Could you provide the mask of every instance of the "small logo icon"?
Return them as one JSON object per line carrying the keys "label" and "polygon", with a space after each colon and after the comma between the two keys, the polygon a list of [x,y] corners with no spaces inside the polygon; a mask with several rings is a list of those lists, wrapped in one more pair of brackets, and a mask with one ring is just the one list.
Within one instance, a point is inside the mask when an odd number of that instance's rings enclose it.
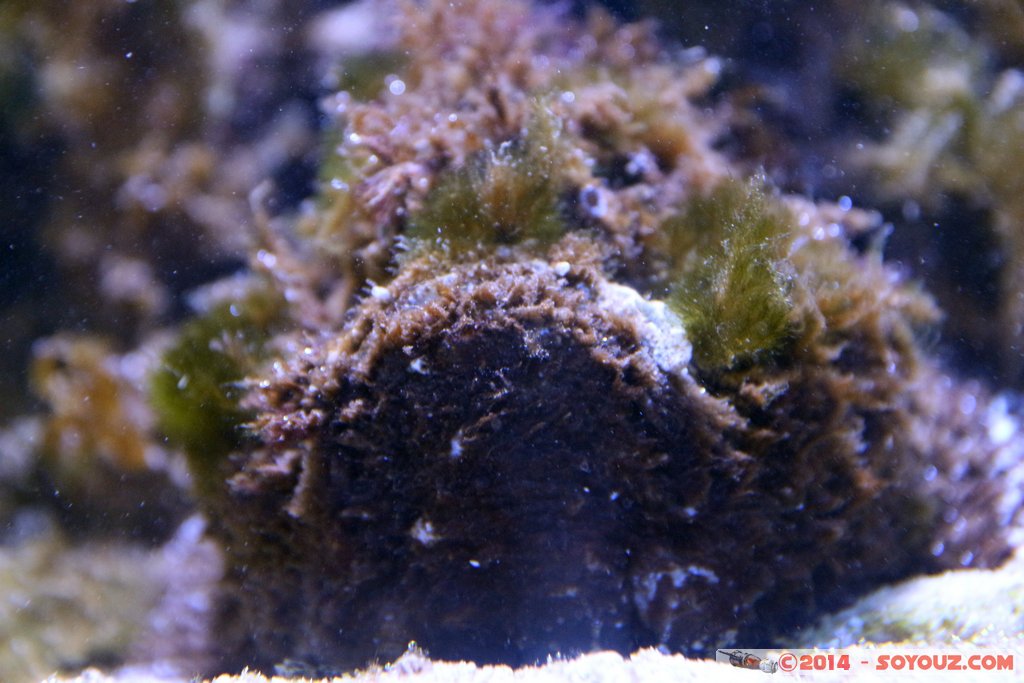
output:
{"label": "small logo icon", "polygon": [[797,670],[798,658],[793,653],[785,652],[780,655],[777,663],[779,668],[780,668],[785,672],[791,672]]}
{"label": "small logo icon", "polygon": [[743,650],[726,650],[720,649],[716,651],[716,661],[727,663],[735,667],[754,670],[758,670],[768,673],[776,673],[779,664],[774,660],[759,656]]}

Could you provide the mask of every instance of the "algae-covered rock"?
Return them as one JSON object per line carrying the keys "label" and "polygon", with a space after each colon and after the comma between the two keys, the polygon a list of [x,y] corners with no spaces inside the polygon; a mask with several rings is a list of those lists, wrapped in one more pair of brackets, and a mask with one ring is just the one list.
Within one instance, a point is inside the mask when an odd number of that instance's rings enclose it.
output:
{"label": "algae-covered rock", "polygon": [[[409,60],[378,98],[358,103],[346,92],[331,98],[342,176],[324,186],[313,247],[321,255],[344,253],[321,271],[332,301],[346,300],[368,275],[363,296],[338,312],[297,320],[307,329],[276,364],[255,372],[247,401],[259,441],[242,445],[226,485],[212,498],[227,562],[217,644],[227,667],[301,661],[319,670],[358,668],[372,657],[394,658],[413,640],[437,658],[524,664],[555,654],[655,646],[696,655],[730,644],[765,643],[884,582],[956,566],[998,565],[1009,553],[1007,530],[1019,515],[1012,450],[965,406],[989,407],[984,389],[951,381],[921,346],[940,315],[929,297],[883,262],[878,244],[852,245],[862,213],[782,196],[760,182],[736,182],[711,142],[721,114],[697,114],[692,103],[708,85],[712,66],[661,53],[643,26],[618,26],[601,14],[582,25],[555,21],[549,9],[484,1],[403,5],[397,44]],[[675,78],[677,100],[653,88]],[[441,39],[422,40],[425,25]]]}
{"label": "algae-covered rock", "polygon": [[[359,307],[350,325],[280,371],[256,397],[266,448],[253,452],[230,482],[225,516],[231,602],[220,632],[241,645],[236,660],[273,662],[285,658],[356,667],[370,650],[388,657],[414,639],[439,658],[522,663],[560,653],[611,647],[624,652],[652,643],[695,654],[734,642],[764,642],[859,587],[963,561],[989,563],[1002,559],[1005,543],[991,529],[1002,522],[1000,487],[989,481],[995,446],[927,394],[941,378],[929,369],[910,370],[903,380],[853,390],[850,376],[830,366],[788,369],[785,388],[747,385],[713,398],[686,368],[690,350],[684,327],[631,290],[606,282],[592,266],[576,265],[562,276],[549,262],[486,260],[432,276],[410,263],[391,284]],[[930,440],[944,421],[949,437]]]}
{"label": "algae-covered rock", "polygon": [[264,349],[275,327],[281,327],[283,317],[283,302],[277,292],[259,283],[241,283],[228,281],[220,288],[227,291],[208,293],[207,310],[184,326],[171,346],[165,350],[147,377],[149,400],[155,410],[158,429],[175,444],[184,449],[196,492],[201,496],[218,486],[224,463],[229,453],[239,447],[245,436],[240,426],[252,417],[240,404],[244,380],[269,353]]}

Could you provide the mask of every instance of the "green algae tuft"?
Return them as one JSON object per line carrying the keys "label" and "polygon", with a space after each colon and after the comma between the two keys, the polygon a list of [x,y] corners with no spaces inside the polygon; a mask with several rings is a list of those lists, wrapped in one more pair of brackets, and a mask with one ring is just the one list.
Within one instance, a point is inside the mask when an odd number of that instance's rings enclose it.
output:
{"label": "green algae tuft", "polygon": [[149,399],[157,414],[158,428],[174,443],[183,448],[201,494],[220,486],[218,474],[226,456],[243,442],[242,425],[253,417],[241,404],[244,393],[242,382],[265,356],[264,346],[281,315],[282,303],[274,292],[255,290],[241,302],[221,302],[183,327],[175,342],[164,354],[149,383]]}
{"label": "green algae tuft", "polygon": [[435,188],[427,194],[423,208],[411,216],[405,235],[416,244],[434,244],[458,252],[479,247],[509,245],[527,241],[550,244],[563,235],[567,226],[561,215],[560,196],[565,183],[559,175],[564,158],[558,120],[539,103],[534,109],[534,115],[518,137],[496,145],[490,144],[466,161],[465,165],[442,173]]}
{"label": "green algae tuft", "polygon": [[679,216],[667,220],[661,227],[666,231],[680,271],[671,288],[668,300],[684,322],[693,345],[696,364],[706,370],[728,368],[739,362],[763,358],[779,350],[792,335],[795,323],[793,302],[790,297],[791,275],[785,256],[792,233],[791,218],[785,208],[775,203],[762,187],[762,181],[756,179],[748,182],[726,181],[707,196],[692,198]]}

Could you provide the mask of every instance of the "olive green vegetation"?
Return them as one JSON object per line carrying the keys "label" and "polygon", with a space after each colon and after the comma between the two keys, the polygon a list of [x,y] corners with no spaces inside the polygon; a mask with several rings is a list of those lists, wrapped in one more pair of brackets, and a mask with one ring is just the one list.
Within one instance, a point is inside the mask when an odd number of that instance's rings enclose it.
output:
{"label": "olive green vegetation", "polygon": [[344,227],[353,215],[355,204],[352,187],[356,182],[357,172],[350,157],[337,152],[343,136],[343,130],[332,130],[325,133],[321,148],[319,171],[320,190],[318,194],[317,211],[310,219],[297,225],[297,235],[307,240],[322,252],[335,258],[344,256],[349,249],[348,241],[342,236]]}
{"label": "olive green vegetation", "polygon": [[[366,55],[354,55],[346,58],[336,69],[338,91],[347,93],[354,101],[365,102],[379,96],[385,87],[387,75],[400,72],[406,61],[402,56],[388,52],[379,52]],[[337,198],[338,192],[331,183],[342,183],[345,188],[357,178],[356,168],[358,164],[351,156],[337,153],[345,134],[344,126],[331,126],[324,131],[321,142],[318,178],[325,191],[321,193],[321,198],[327,206]]]}
{"label": "olive green vegetation", "polygon": [[[1020,199],[1024,178],[1019,172],[1024,95],[1019,71],[1011,69],[994,76],[985,69],[994,59],[987,44],[965,31],[954,19],[931,7],[912,10],[898,4],[885,4],[869,15],[861,46],[851,54],[842,74],[865,96],[868,103],[891,118],[891,133],[880,144],[868,146],[868,159],[873,169],[880,172],[888,194],[900,198],[911,196],[931,207],[941,203],[952,193],[971,196],[980,206],[989,205],[1008,227],[1003,236],[1013,243],[1018,232]],[[913,30],[903,27],[899,17],[909,12],[913,17]]]}
{"label": "olive green vegetation", "polygon": [[428,194],[423,208],[410,217],[406,235],[414,245],[431,245],[458,252],[482,247],[514,244],[532,240],[545,244],[553,242],[564,234],[565,224],[560,214],[559,200],[562,183],[558,174],[565,153],[560,138],[560,123],[539,104],[520,137],[496,145],[489,145],[463,166],[445,172],[434,189]]}
{"label": "olive green vegetation", "polygon": [[786,210],[765,193],[762,180],[756,178],[748,182],[726,181],[708,195],[691,199],[680,214],[664,222],[662,226],[676,260],[676,275],[668,296],[669,304],[683,320],[693,347],[695,363],[705,371],[728,369],[740,363],[766,358],[779,349],[791,338],[794,325],[793,306],[790,297],[790,280],[785,254],[789,241],[791,218]]}
{"label": "olive green vegetation", "polygon": [[[1018,58],[1004,61],[1007,53],[1017,50],[1012,43],[985,38],[987,30],[1001,33],[1014,25],[1015,12],[1006,11],[1010,5],[979,2],[971,9],[987,14],[1002,27],[960,23],[952,6],[944,6],[949,14],[932,7],[889,3],[875,5],[847,42],[839,73],[885,126],[876,140],[860,141],[850,156],[864,178],[862,195],[868,204],[905,203],[912,199],[926,213],[922,221],[907,221],[898,228],[902,244],[916,244],[921,250],[935,249],[937,226],[959,235],[958,241],[983,245],[994,239],[999,257],[981,269],[965,268],[962,254],[946,254],[938,247],[939,258],[922,259],[916,268],[949,314],[944,322],[944,335],[969,350],[968,355],[999,382],[1019,385],[1024,378],[1024,359],[1017,351],[1024,342],[1024,303],[1019,295],[1024,281],[1024,157],[1024,84]],[[962,209],[969,206],[969,219]]]}
{"label": "olive green vegetation", "polygon": [[149,553],[136,546],[109,544],[85,544],[70,546],[58,533],[45,533],[24,544],[0,546],[0,588],[5,598],[0,604],[0,679],[6,683],[36,683],[60,670],[69,671],[121,662],[147,625],[148,615],[160,599],[163,588],[161,563],[165,561],[161,551]]}
{"label": "olive green vegetation", "polygon": [[[1007,141],[1018,132],[1016,120],[1007,120],[1003,115],[1019,108],[1018,76],[994,78],[985,69],[994,60],[986,45],[966,32],[954,19],[931,7],[911,8],[892,2],[872,10],[841,67],[843,76],[873,109],[888,120],[887,135],[881,143],[866,145],[866,151],[858,155],[874,172],[884,196],[903,199],[911,197],[931,208],[940,205],[952,193],[973,195],[983,202],[1002,203],[1001,181],[1021,165],[1017,163],[1006,164],[1006,149],[1014,153],[1020,147]],[[988,159],[996,159],[995,170],[988,165]],[[1018,194],[1015,186],[1008,195],[1014,199]]]}
{"label": "olive green vegetation", "polygon": [[385,87],[385,80],[388,75],[399,73],[408,61],[402,55],[392,52],[374,52],[363,55],[346,56],[336,71],[338,77],[337,90],[347,92],[357,101],[367,101],[379,96]]}
{"label": "olive green vegetation", "polygon": [[925,6],[912,8],[900,3],[884,3],[870,8],[840,68],[847,82],[873,97],[883,111],[893,107],[938,106],[963,106],[965,98],[970,100],[972,85],[982,77],[987,56],[980,42],[973,40],[956,21],[934,8]]}
{"label": "olive green vegetation", "polygon": [[150,401],[157,414],[160,431],[184,450],[199,493],[217,485],[217,473],[227,454],[239,446],[244,436],[240,426],[252,417],[239,403],[243,393],[241,382],[265,357],[265,345],[283,316],[283,304],[277,294],[266,290],[256,290],[239,303],[223,302],[186,324],[174,344],[165,353],[158,368],[150,378]]}
{"label": "olive green vegetation", "polygon": [[0,31],[5,31],[10,30],[16,27],[18,22],[31,6],[31,3],[20,0],[7,0],[2,4],[0,4]]}

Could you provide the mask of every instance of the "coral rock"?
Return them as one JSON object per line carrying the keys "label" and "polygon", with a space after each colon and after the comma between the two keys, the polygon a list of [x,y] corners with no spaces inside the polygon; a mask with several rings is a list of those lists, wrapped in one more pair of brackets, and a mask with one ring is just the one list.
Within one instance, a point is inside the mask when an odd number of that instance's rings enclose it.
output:
{"label": "coral rock", "polygon": [[[520,255],[457,264],[439,275],[424,262],[409,262],[383,295],[367,297],[340,335],[321,339],[277,372],[253,397],[265,446],[239,462],[224,519],[230,565],[223,631],[237,661],[270,665],[287,657],[345,668],[396,656],[414,639],[436,658],[527,664],[548,655],[610,648],[625,652],[653,644],[696,654],[733,642],[758,643],[869,586],[954,560],[929,551],[936,539],[951,537],[951,505],[962,504],[959,546],[975,548],[982,563],[1002,558],[1003,539],[981,537],[992,522],[995,494],[982,459],[953,486],[955,462],[912,439],[942,407],[896,403],[876,390],[877,406],[856,406],[852,391],[814,368],[793,374],[789,389],[766,408],[780,433],[753,424],[735,408],[744,402],[712,397],[687,370],[690,348],[680,321],[661,303],[649,301],[584,264],[569,269]],[[907,382],[911,402],[922,400],[916,385]]]}

